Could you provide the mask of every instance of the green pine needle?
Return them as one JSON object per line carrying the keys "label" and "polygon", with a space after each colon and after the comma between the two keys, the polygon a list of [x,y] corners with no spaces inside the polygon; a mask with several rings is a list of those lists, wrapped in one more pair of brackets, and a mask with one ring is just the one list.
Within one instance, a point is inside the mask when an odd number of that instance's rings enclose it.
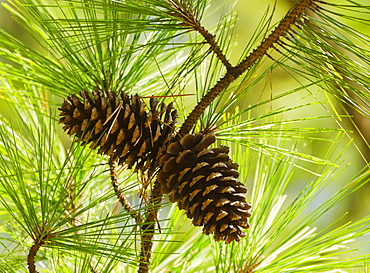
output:
{"label": "green pine needle", "polygon": [[[179,115],[179,126],[196,104],[217,82],[227,70],[198,32],[184,22],[180,8],[187,11],[213,34],[218,45],[228,60],[244,59],[277,24],[274,15],[279,5],[268,7],[260,17],[248,43],[242,46],[241,53],[236,53],[238,19],[244,16],[226,8],[226,1],[214,8],[214,1],[199,0],[79,1],[12,0],[5,3],[5,7],[36,42],[37,46],[30,46],[18,40],[4,30],[0,30],[0,96],[5,110],[0,117],[0,272],[26,272],[28,251],[35,242],[42,243],[36,255],[36,267],[41,272],[136,272],[140,257],[142,226],[149,223],[137,222],[135,217],[146,218],[152,181],[123,168],[118,169],[119,188],[133,206],[134,213],[122,209],[112,188],[107,158],[67,137],[58,124],[59,106],[67,96],[85,90],[91,92],[95,90],[136,93],[148,104],[148,97],[154,96],[168,103],[173,101]],[[354,216],[342,210],[353,196],[364,189],[370,178],[368,166],[360,167],[354,156],[366,154],[354,137],[352,109],[368,119],[370,102],[369,77],[370,51],[368,33],[370,6],[356,1],[329,1],[317,3],[321,9],[308,11],[268,53],[221,93],[205,111],[194,129],[195,133],[213,131],[218,139],[214,147],[220,144],[230,146],[230,156],[239,166],[239,179],[248,188],[247,199],[252,205],[250,227],[239,243],[223,244],[203,234],[201,227],[194,227],[184,213],[166,199],[161,205],[152,254],[152,272],[249,272],[366,272],[369,266],[368,241],[370,218]],[[275,80],[280,77],[284,80],[280,86]]]}

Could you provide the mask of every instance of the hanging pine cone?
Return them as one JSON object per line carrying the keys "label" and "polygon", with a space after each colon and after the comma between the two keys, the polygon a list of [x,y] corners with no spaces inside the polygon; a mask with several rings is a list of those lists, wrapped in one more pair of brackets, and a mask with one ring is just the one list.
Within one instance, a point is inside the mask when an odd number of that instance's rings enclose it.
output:
{"label": "hanging pine cone", "polygon": [[161,185],[161,190],[163,194],[170,193],[170,202],[178,202],[178,208],[186,210],[187,217],[191,219],[194,226],[203,226],[203,233],[208,234],[214,233],[214,237],[216,241],[224,240],[227,244],[233,241],[238,241],[246,234],[240,229],[250,227],[247,221],[251,214],[247,211],[252,207],[245,200],[246,189],[242,183],[237,180],[238,174],[238,165],[232,161],[228,155],[229,148],[225,146],[221,146],[218,148],[208,148],[208,146],[215,142],[215,136],[212,134],[202,134],[192,135],[188,134],[178,141],[170,143],[165,149],[158,163],[161,167],[157,177],[158,181]]}
{"label": "hanging pine cone", "polygon": [[121,93],[120,97],[114,92],[107,92],[107,94],[100,91],[96,91],[91,94],[86,91],[79,92],[83,100],[80,100],[75,94],[68,96],[68,100],[64,100],[61,108],[58,109],[62,111],[59,122],[66,125],[62,128],[70,135],[76,135],[76,141],[84,145],[91,143],[90,148],[94,149],[100,147],[97,153],[109,155],[114,161],[119,160],[119,164],[127,164],[128,168],[132,168],[136,162],[136,170],[145,170],[152,168],[159,149],[164,143],[173,138],[177,116],[177,112],[173,107],[172,103],[167,106],[162,103],[158,111],[158,101],[154,98],[150,98],[150,107],[149,111],[145,111],[145,105],[142,99],[138,95],[130,96],[123,92]]}

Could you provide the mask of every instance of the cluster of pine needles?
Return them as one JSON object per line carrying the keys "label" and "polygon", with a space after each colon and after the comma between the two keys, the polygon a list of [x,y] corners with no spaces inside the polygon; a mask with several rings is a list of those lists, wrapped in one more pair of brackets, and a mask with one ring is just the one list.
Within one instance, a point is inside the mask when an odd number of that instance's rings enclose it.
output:
{"label": "cluster of pine needles", "polygon": [[[292,219],[302,211],[329,182],[320,174],[286,210],[285,214],[277,215],[286,198],[282,194],[290,178],[287,169],[278,175],[279,160],[275,158],[268,171],[256,169],[267,180],[256,181],[248,203],[247,189],[239,170],[239,163],[232,160],[234,150],[246,147],[260,152],[260,165],[269,157],[272,147],[258,142],[246,145],[251,131],[248,122],[237,120],[253,109],[249,106],[221,121],[225,116],[211,113],[220,107],[225,114],[248,90],[232,92],[227,103],[222,103],[234,83],[244,76],[253,87],[252,75],[266,58],[288,71],[316,79],[313,83],[326,89],[331,96],[365,116],[369,116],[370,87],[363,74],[370,71],[359,60],[369,63],[369,53],[350,48],[352,40],[332,30],[346,26],[332,18],[337,15],[336,8],[356,13],[356,9],[368,15],[370,8],[351,1],[346,6],[319,0],[298,0],[279,23],[270,29],[270,17],[261,22],[254,40],[261,43],[248,45],[235,66],[228,60],[228,32],[215,36],[200,23],[207,4],[205,0],[83,1],[57,1],[51,5],[38,1],[18,0],[7,7],[25,28],[44,36],[51,58],[43,56],[2,31],[1,57],[5,56],[8,63],[1,66],[1,73],[33,91],[29,95],[36,103],[20,102],[34,119],[22,131],[36,124],[38,134],[34,135],[36,141],[46,145],[34,155],[42,171],[32,174],[13,173],[5,167],[0,181],[6,195],[1,202],[14,219],[20,219],[8,203],[11,199],[24,219],[19,221],[32,242],[27,255],[27,266],[30,273],[38,272],[35,261],[42,248],[57,248],[67,252],[73,248],[84,261],[80,272],[110,272],[118,262],[124,262],[143,273],[169,266],[162,254],[153,252],[153,247],[171,253],[182,249],[169,249],[165,239],[156,241],[155,236],[169,235],[168,226],[162,228],[159,211],[166,196],[192,220],[192,225],[203,227],[203,233],[233,246],[236,242],[245,243],[239,254],[229,254],[225,245],[212,245],[219,250],[213,267],[216,272],[281,272],[285,270],[321,270],[337,268],[347,263],[324,262],[325,258],[310,256],[304,262],[292,246],[326,253],[354,238],[368,232],[368,218],[325,234],[331,239],[330,246],[313,239],[315,230],[308,227],[324,213],[367,182],[368,170],[344,186],[339,195],[325,203],[302,224],[302,228],[286,240],[266,257],[264,252],[288,225],[286,214]],[[177,108],[180,93],[173,92],[179,82],[188,82],[188,76],[208,57],[215,58],[214,77],[199,96],[199,100],[190,112]],[[172,49],[165,46],[184,35],[196,33],[189,56],[175,72],[176,77],[170,80],[172,67],[157,74],[156,68],[182,49],[181,41]],[[57,106],[63,130],[75,140],[65,160],[55,159],[62,151],[48,135],[54,123],[52,111],[45,104]],[[25,168],[12,163],[23,159],[23,154],[10,152],[19,140],[15,134],[2,129],[1,136],[3,147],[2,165],[17,169]],[[112,191],[86,204],[83,196],[89,187],[89,181],[104,184],[99,178],[108,165]],[[89,210],[106,202],[115,195],[124,211],[100,219],[87,215]],[[254,129],[255,134],[290,139],[289,130],[281,129],[276,132],[268,129],[285,122],[276,121]],[[336,165],[292,150],[290,166],[298,166],[293,158],[325,166],[321,172],[330,176],[326,167]],[[122,188],[119,174],[123,169],[139,176],[140,183]],[[33,201],[40,192],[41,216],[37,213],[32,202],[24,203],[18,195],[19,191]],[[154,67],[147,65],[145,55],[166,50],[175,52],[156,56]],[[27,180],[38,178],[40,190],[29,190]],[[366,258],[348,260],[348,267],[359,267]],[[214,145],[217,141],[234,139],[236,146]],[[139,202],[126,194],[139,186]],[[347,33],[362,41],[366,39],[347,26]],[[352,53],[353,59],[334,48],[338,44]],[[54,165],[60,172],[51,174],[47,166],[54,160],[59,163]],[[268,187],[267,177],[275,177],[281,184]],[[141,84],[143,92],[131,96],[130,89]],[[83,167],[96,158],[100,159],[90,171]],[[226,262],[228,254],[247,258]],[[35,27],[30,24],[27,16],[35,18],[39,26]],[[175,265],[186,261],[174,261],[170,272],[178,272]],[[65,100],[59,105],[53,101],[53,95]],[[19,97],[9,95],[8,101],[17,102]],[[274,147],[276,153],[287,154],[286,150]],[[333,130],[339,139],[345,130]],[[198,245],[210,245],[203,236]],[[64,19],[57,19],[60,14],[52,8],[64,12]],[[23,142],[24,149],[31,148],[33,143]],[[158,96],[150,92],[165,88]],[[8,81],[2,80],[2,88],[9,87]],[[117,233],[116,228],[121,225],[127,227]],[[13,186],[12,179],[23,181]],[[49,149],[50,157],[41,157]],[[131,258],[137,250],[139,259]],[[180,214],[177,225],[185,218]],[[162,79],[169,79],[162,85],[158,84]],[[102,9],[103,13],[95,13],[94,9]],[[27,219],[30,210],[35,216]],[[145,40],[146,46],[136,46]],[[270,193],[274,200],[265,198]],[[56,259],[45,254],[45,259]],[[349,15],[347,19],[361,18]],[[256,82],[265,76],[267,72],[261,75]],[[178,119],[185,118],[179,126]],[[172,100],[168,105],[163,99]],[[342,119],[335,111],[335,118]]]}

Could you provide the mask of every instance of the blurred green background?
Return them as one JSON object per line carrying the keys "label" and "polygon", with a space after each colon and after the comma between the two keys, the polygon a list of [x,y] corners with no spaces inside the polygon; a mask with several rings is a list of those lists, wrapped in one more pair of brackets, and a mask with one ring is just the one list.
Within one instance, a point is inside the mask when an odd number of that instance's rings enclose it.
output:
{"label": "blurred green background", "polygon": [[[239,56],[252,35],[262,16],[268,7],[273,8],[275,1],[269,0],[240,0],[233,7],[233,1],[217,0],[211,1],[211,8],[220,7],[217,11],[206,17],[203,22],[206,28],[210,28],[217,23],[221,15],[226,9],[231,8],[238,13],[238,21],[234,32],[236,40],[230,60],[234,65],[238,60]],[[343,148],[351,138],[355,140],[346,151],[344,157],[351,165],[337,179],[338,186],[349,180],[364,167],[366,166],[366,161],[370,160],[370,150],[366,142],[370,142],[370,124],[369,120],[355,113],[349,109],[345,109],[351,113],[354,117],[354,125],[347,119],[343,119],[342,126],[351,130],[353,132],[348,134],[348,138],[343,142]],[[242,109],[245,105],[254,104],[261,100],[267,99],[273,95],[299,87],[298,82],[281,69],[277,69],[254,87],[249,93],[247,100],[240,103],[239,107]],[[358,219],[369,214],[370,208],[370,186],[366,186],[349,198],[328,217],[323,217],[322,222],[318,223],[318,227],[324,227],[337,218],[348,212],[348,215],[342,219],[342,223]],[[0,27],[11,34],[18,39],[40,50],[36,41],[14,20],[3,6],[0,6]],[[303,183],[307,180],[306,172],[297,170],[294,179],[296,188],[289,188],[287,194],[292,199],[301,189]],[[306,107],[296,112],[289,112],[290,117],[284,116],[286,118],[312,116],[312,110],[316,115],[325,114],[325,109],[319,107],[313,108]],[[293,5],[291,0],[279,0],[276,4],[276,9],[273,21],[275,22],[284,16],[289,8]],[[319,156],[327,149],[323,143],[318,141],[317,143],[313,142],[310,146],[308,154]],[[309,125],[313,127],[339,127],[333,120],[331,125],[326,123],[330,121],[327,119]],[[4,102],[0,102],[0,112],[5,116],[11,115],[11,111],[9,110]],[[279,100],[268,106],[271,108],[277,108],[282,106],[287,102]],[[361,25],[354,25],[353,27],[362,32],[370,33],[370,30]],[[362,249],[365,252],[370,252],[370,247]],[[255,111],[263,112],[270,109],[259,109]],[[323,198],[328,194],[330,194],[325,192],[321,194]],[[360,132],[355,129],[355,125],[359,128]],[[369,0],[362,1],[365,5]],[[306,99],[312,101],[311,96]],[[328,191],[336,189],[327,188]],[[297,96],[303,93],[296,93]],[[307,112],[303,111],[305,108]]]}

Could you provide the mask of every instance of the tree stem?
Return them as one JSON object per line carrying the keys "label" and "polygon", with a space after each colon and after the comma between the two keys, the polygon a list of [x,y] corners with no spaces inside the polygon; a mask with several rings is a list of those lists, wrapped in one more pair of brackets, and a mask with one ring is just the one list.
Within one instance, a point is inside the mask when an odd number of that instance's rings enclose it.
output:
{"label": "tree stem", "polygon": [[272,47],[274,43],[278,42],[290,29],[303,14],[306,9],[311,7],[318,10],[318,6],[314,2],[322,2],[317,0],[301,0],[290,10],[284,18],[268,37],[265,38],[260,45],[235,67],[227,67],[227,72],[201,100],[188,116],[181,128],[179,132],[180,137],[186,135],[191,130],[205,110],[213,101],[216,97],[241,75],[250,68],[260,59],[267,54],[268,49]]}
{"label": "tree stem", "polygon": [[28,262],[28,268],[30,273],[39,273],[36,268],[35,263],[35,259],[36,255],[42,244],[42,241],[38,241],[37,243],[35,240],[35,242],[32,246],[29,251],[27,262]]}

